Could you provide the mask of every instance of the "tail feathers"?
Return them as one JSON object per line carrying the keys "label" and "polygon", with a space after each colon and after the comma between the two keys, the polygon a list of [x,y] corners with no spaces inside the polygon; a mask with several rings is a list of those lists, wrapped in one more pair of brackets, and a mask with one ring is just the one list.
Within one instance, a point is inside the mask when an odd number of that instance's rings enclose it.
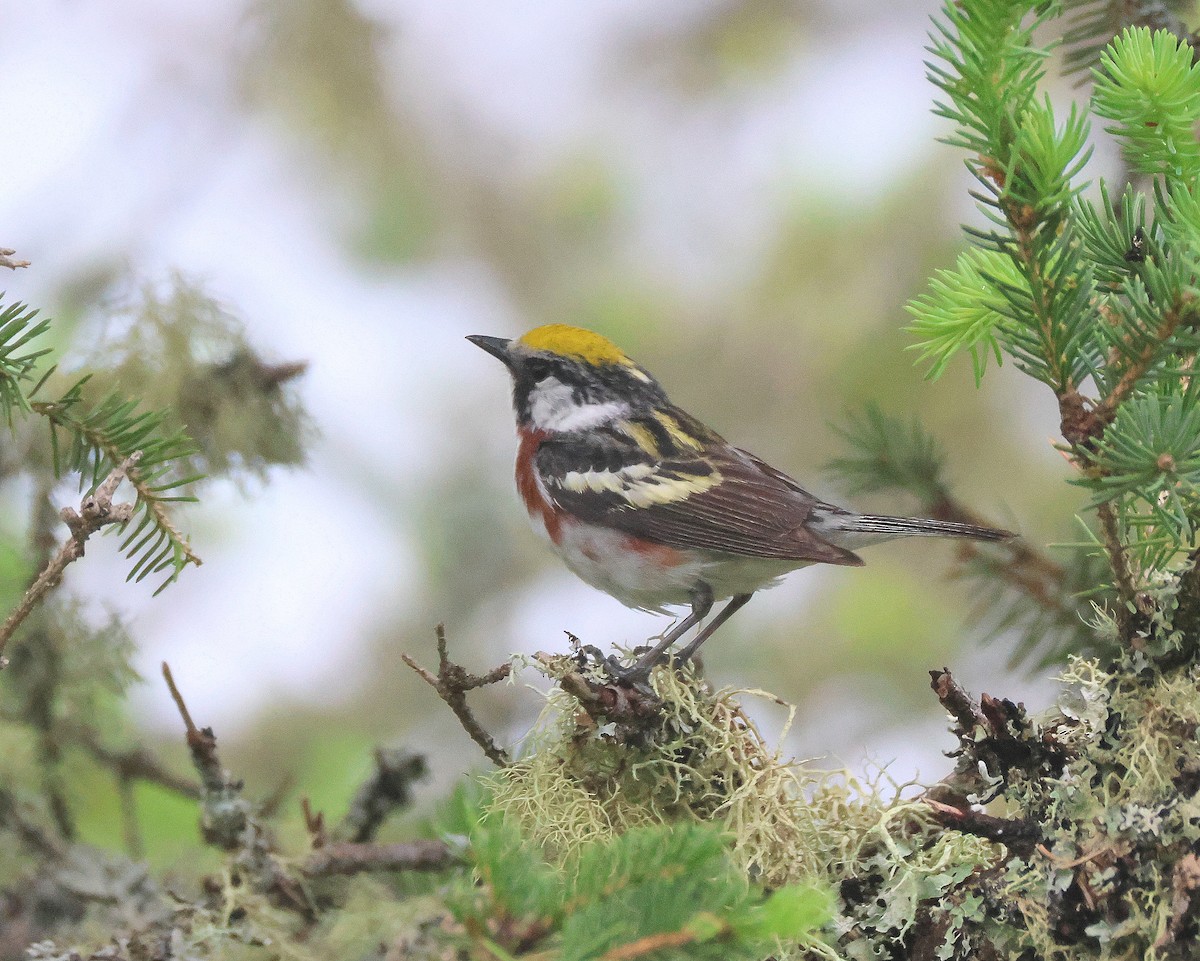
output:
{"label": "tail feathers", "polygon": [[988,541],[1000,541],[1014,538],[1014,534],[1008,531],[977,525],[931,519],[898,517],[882,515],[852,515],[842,519],[839,525],[843,531],[885,537],[920,536],[943,537],[957,537]]}

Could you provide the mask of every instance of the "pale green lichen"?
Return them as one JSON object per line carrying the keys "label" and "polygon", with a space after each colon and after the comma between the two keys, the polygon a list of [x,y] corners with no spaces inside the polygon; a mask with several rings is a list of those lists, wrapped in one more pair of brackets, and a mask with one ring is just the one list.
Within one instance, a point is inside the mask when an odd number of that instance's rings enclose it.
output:
{"label": "pale green lichen", "polygon": [[923,801],[904,797],[903,786],[890,784],[883,773],[866,782],[845,771],[813,771],[799,766],[770,747],[737,700],[747,695],[779,700],[761,691],[712,690],[688,668],[679,672],[660,670],[653,675],[654,692],[663,701],[650,726],[633,737],[614,723],[597,722],[575,697],[555,687],[519,761],[490,778],[488,809],[503,814],[549,857],[566,866],[584,845],[646,823],[691,820],[720,824],[730,833],[732,854],[752,876],[769,885],[814,881],[840,893],[838,915],[827,942],[811,941],[790,949],[789,957],[880,959],[906,936],[926,907],[996,860],[1000,849],[985,840],[942,830]]}

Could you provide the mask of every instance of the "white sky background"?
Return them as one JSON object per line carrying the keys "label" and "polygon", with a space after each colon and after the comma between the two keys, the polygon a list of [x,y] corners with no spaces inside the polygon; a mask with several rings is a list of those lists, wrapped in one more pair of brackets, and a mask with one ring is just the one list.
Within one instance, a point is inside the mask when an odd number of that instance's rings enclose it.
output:
{"label": "white sky background", "polygon": [[[507,472],[512,453],[506,382],[462,336],[471,333],[514,335],[525,327],[484,263],[449,259],[408,267],[367,270],[338,247],[335,196],[321,195],[281,129],[238,109],[227,53],[244,41],[242,0],[43,0],[33,3],[0,0],[4,157],[0,175],[0,241],[34,266],[1,280],[9,298],[44,304],[61,278],[118,253],[145,279],[176,269],[196,278],[247,322],[252,341],[279,358],[311,361],[301,391],[323,435],[305,471],[277,474],[263,492],[213,488],[184,521],[206,563],[154,601],[148,589],[120,587],[125,568],[88,557],[68,575],[75,588],[112,597],[131,614],[147,684],[135,697],[150,723],[175,725],[178,718],[156,677],[158,661],[169,658],[195,713],[228,732],[280,695],[330,702],[350,691],[380,609],[404,609],[415,562],[402,530],[382,518],[375,499],[382,478],[402,489],[421,484],[436,460],[412,452],[437,445],[433,417],[466,389],[478,395],[481,414],[496,424],[496,444],[479,453]],[[802,56],[757,91],[683,111],[670,95],[644,97],[612,76],[610,53],[629,31],[666,30],[695,3],[363,0],[367,14],[396,28],[396,96],[410,101],[417,82],[422,120],[456,117],[443,142],[449,151],[463,132],[502,132],[514,171],[544,172],[583,143],[600,140],[623,158],[638,198],[630,251],[699,293],[754,259],[774,187],[784,180],[864,206],[894,177],[908,176],[939,131],[922,65],[931,3],[817,3]],[[801,751],[830,750],[850,762],[896,759],[895,774],[943,769],[944,730],[935,744],[928,726],[880,734],[877,716],[849,726],[833,705],[847,696],[845,676],[802,710]],[[513,636],[558,638],[566,617],[577,632],[639,638],[664,627],[555,572],[507,612]],[[821,579],[800,573],[738,617],[796,617]],[[968,687],[996,677],[1001,651],[961,666]],[[397,442],[381,450],[379,417]],[[742,678],[736,682],[769,688],[769,678]]]}

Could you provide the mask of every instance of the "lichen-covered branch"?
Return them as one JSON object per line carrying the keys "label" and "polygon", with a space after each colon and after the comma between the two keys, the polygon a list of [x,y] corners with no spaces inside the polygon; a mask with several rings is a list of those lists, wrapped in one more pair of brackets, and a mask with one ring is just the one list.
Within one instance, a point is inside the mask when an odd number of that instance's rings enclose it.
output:
{"label": "lichen-covered branch", "polygon": [[336,835],[360,843],[372,840],[385,819],[394,811],[411,804],[413,783],[424,778],[429,772],[423,755],[400,749],[377,749],[374,755],[375,769],[359,788],[351,802],[348,812],[336,831]]}

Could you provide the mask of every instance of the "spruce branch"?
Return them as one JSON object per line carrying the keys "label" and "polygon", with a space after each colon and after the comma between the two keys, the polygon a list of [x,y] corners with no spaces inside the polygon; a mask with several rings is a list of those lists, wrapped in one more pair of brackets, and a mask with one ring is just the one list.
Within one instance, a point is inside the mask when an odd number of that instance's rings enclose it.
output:
{"label": "spruce branch", "polygon": [[1124,30],[1130,27],[1145,27],[1155,30],[1166,30],[1191,43],[1193,39],[1180,15],[1192,7],[1192,0],[1065,0],[1062,13],[1067,19],[1064,40],[1066,51],[1064,59],[1064,72],[1068,74],[1083,73],[1096,66],[1105,47]]}
{"label": "spruce branch", "polygon": [[[984,637],[991,637],[1006,629],[1020,628],[1024,639],[1016,660],[1041,647],[1046,658],[1065,649],[1091,645],[1091,637],[1082,618],[1088,607],[1078,596],[1095,588],[1094,582],[1075,576],[1081,562],[1092,572],[1084,557],[1073,558],[1070,566],[1059,563],[1024,538],[1014,538],[1001,544],[985,545],[965,542],[956,546],[957,567],[954,575],[970,579],[981,586],[974,620],[984,626]],[[918,499],[922,513],[937,519],[983,526],[996,526],[955,496],[945,475],[945,457],[935,438],[915,419],[909,421],[889,416],[873,404],[834,428],[845,438],[849,451],[826,466],[852,493],[904,492]],[[1086,643],[1067,645],[1058,643],[1067,638]]]}
{"label": "spruce branch", "polygon": [[167,432],[164,428],[166,416],[163,412],[137,411],[138,403],[111,396],[89,411],[84,407],[82,389],[88,378],[77,381],[57,402],[33,401],[32,410],[48,420],[56,474],[78,472],[82,483],[96,483],[110,464],[118,463],[134,449],[141,450],[140,469],[129,477],[138,495],[134,511],[143,515],[122,543],[121,550],[135,563],[126,579],[138,581],[169,568],[172,572],[157,589],[156,594],[178,578],[184,567],[203,563],[171,519],[167,506],[171,502],[196,500],[192,495],[173,493],[201,478],[173,476],[173,463],[195,454],[196,447],[184,431]]}
{"label": "spruce branch", "polygon": [[1100,519],[1106,553],[1107,553],[1118,593],[1118,602],[1115,606],[1115,615],[1119,633],[1123,641],[1127,643],[1132,639],[1132,615],[1136,608],[1136,593],[1125,547],[1121,537],[1115,511],[1111,503],[1105,502],[1097,506],[1097,515]]}
{"label": "spruce branch", "polygon": [[1191,319],[1193,311],[1185,309],[1184,304],[1176,304],[1165,310],[1157,327],[1150,338],[1144,343],[1134,358],[1127,363],[1120,363],[1121,356],[1115,347],[1109,361],[1109,367],[1121,371],[1117,383],[1099,400],[1094,409],[1094,415],[1102,427],[1111,422],[1119,406],[1129,398],[1136,386],[1157,359],[1162,345],[1166,343],[1185,319]]}
{"label": "spruce branch", "polygon": [[1094,69],[1093,110],[1112,123],[1106,130],[1120,139],[1131,166],[1142,173],[1193,182],[1200,173],[1200,147],[1193,128],[1200,119],[1200,65],[1196,65],[1194,47],[1167,30],[1131,26],[1116,36],[1100,56],[1100,66]]}
{"label": "spruce branch", "polygon": [[113,505],[112,499],[120,484],[136,466],[142,456],[140,451],[134,451],[117,464],[108,474],[107,478],[82,500],[79,512],[67,507],[60,512],[60,517],[70,530],[70,536],[42,571],[0,628],[0,671],[6,666],[7,660],[3,655],[6,645],[14,633],[48,592],[59,584],[66,569],[72,562],[83,556],[87,539],[101,528],[113,524],[123,525],[131,518],[134,508],[131,504]]}
{"label": "spruce branch", "polygon": [[38,311],[17,302],[0,311],[0,414],[9,428],[13,426],[14,412],[29,412],[29,400],[23,384],[31,380],[38,359],[49,352],[50,348],[27,350],[29,343],[46,332],[49,327],[49,320],[43,320],[34,324]]}
{"label": "spruce branch", "polygon": [[433,688],[452,710],[465,731],[481,748],[490,761],[499,767],[506,767],[510,762],[508,755],[495,741],[474,716],[466,702],[465,693],[476,688],[496,683],[508,677],[511,672],[511,664],[503,664],[480,676],[470,674],[461,666],[449,660],[444,625],[440,624],[436,628],[437,648],[439,659],[439,666],[437,676],[423,668],[409,654],[402,654],[402,660]]}

